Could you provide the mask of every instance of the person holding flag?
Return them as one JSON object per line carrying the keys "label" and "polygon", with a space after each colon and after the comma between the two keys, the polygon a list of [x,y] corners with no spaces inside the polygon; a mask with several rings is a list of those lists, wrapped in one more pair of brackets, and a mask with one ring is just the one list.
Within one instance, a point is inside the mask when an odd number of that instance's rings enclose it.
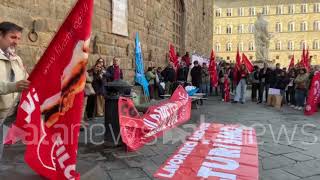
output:
{"label": "person holding flag", "polygon": [[226,101],[224,100],[228,98],[224,98],[227,96],[225,96],[227,92],[224,90],[229,89],[230,91],[230,88],[226,88],[227,84],[229,84],[228,87],[231,87],[229,86],[230,84],[230,77],[232,76],[231,71],[230,65],[229,63],[226,63],[222,64],[221,70],[219,72],[219,81],[221,94],[222,100],[220,101]]}
{"label": "person holding flag", "polygon": [[210,75],[210,83],[211,87],[215,87],[216,89],[218,86],[218,82],[219,84],[218,80],[217,65],[215,59],[215,55],[213,50],[212,49],[210,60],[209,66],[208,70]]}
{"label": "person holding flag", "polygon": [[79,132],[82,116],[85,82],[86,84],[86,68],[88,61],[89,52],[93,10],[93,0],[78,0],[50,43],[28,78],[30,82],[29,86],[24,87],[17,110],[17,114],[15,122],[10,128],[8,134],[5,139],[5,144],[12,144],[21,139],[26,145],[24,159],[31,169],[46,179],[57,180],[71,179],[80,180],[80,174],[76,171],[78,144]]}
{"label": "person holding flag", "polygon": [[232,103],[236,103],[241,102],[239,103],[244,104],[245,102],[245,97],[247,85],[247,79],[249,74],[245,64],[241,64],[240,69],[238,72],[238,77],[240,77],[240,80],[236,88],[236,94],[234,100],[233,99]]}
{"label": "person holding flag", "polygon": [[15,114],[20,96],[20,92],[28,88],[30,83],[27,79],[28,75],[23,65],[21,58],[12,51],[18,46],[22,35],[23,28],[11,22],[2,22],[0,25],[0,160],[2,156],[3,146],[3,136],[5,135],[3,129],[3,123],[13,123],[9,121],[15,120]]}

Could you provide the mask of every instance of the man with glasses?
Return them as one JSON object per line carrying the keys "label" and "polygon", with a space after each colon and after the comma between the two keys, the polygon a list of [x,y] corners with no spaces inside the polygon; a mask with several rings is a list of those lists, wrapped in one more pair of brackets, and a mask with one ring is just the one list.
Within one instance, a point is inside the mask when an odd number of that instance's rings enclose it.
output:
{"label": "man with glasses", "polygon": [[3,132],[3,122],[9,123],[15,119],[15,113],[18,102],[20,97],[18,93],[26,89],[27,89],[30,83],[27,79],[27,73],[23,65],[21,58],[15,54],[14,50],[20,41],[23,28],[13,23],[9,22],[2,22],[0,25],[0,158],[1,160],[3,145],[3,139],[5,132]]}

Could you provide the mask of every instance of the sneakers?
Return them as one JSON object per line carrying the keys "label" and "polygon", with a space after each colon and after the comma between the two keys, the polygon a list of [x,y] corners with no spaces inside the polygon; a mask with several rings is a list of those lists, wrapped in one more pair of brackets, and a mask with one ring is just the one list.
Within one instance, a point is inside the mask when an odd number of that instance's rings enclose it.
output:
{"label": "sneakers", "polygon": [[294,109],[298,110],[299,106],[294,106]]}
{"label": "sneakers", "polygon": [[303,107],[299,107],[300,108],[296,109],[300,111],[303,110]]}
{"label": "sneakers", "polygon": [[220,100],[223,102],[224,102],[224,99]]}
{"label": "sneakers", "polygon": [[294,108],[295,108],[295,105],[292,105],[289,107]]}

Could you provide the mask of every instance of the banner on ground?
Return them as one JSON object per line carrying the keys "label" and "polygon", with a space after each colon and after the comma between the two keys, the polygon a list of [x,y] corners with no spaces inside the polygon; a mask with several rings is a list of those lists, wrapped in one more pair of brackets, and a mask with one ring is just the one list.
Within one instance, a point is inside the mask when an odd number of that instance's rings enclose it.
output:
{"label": "banner on ground", "polygon": [[[31,83],[29,89],[23,92],[19,103],[17,114],[17,119],[9,131],[5,141],[7,145],[14,143],[20,138],[26,144],[25,161],[33,170],[45,178],[54,180],[73,179],[80,179],[80,174],[76,172],[76,164],[80,123],[82,115],[84,94],[83,92],[86,80],[86,68],[88,56],[91,31],[91,22],[93,11],[93,0],[78,0],[76,4],[58,31],[32,72],[28,79]],[[25,134],[18,132],[19,128],[23,130]]]}
{"label": "banner on ground", "polygon": [[318,105],[320,102],[320,72],[318,71],[316,71],[312,80],[311,87],[309,91],[308,97],[307,100],[307,104],[305,110],[305,115],[312,115],[318,111]]}
{"label": "banner on ground", "polygon": [[254,129],[237,125],[229,125],[217,124],[203,123],[191,136],[187,138],[185,143],[162,165],[154,175],[156,178],[165,179],[177,179],[175,180],[186,179],[191,180],[204,179],[221,180],[219,179],[234,180],[258,180],[259,175],[258,156],[258,151],[256,135]]}
{"label": "banner on ground", "polygon": [[147,143],[153,140],[157,137],[163,134],[164,131],[175,127],[185,122],[190,119],[191,113],[191,100],[187,93],[181,85],[175,91],[170,99],[162,102],[157,105],[149,107],[146,113],[142,116],[140,116],[134,105],[133,101],[131,99],[122,97],[119,100],[119,111],[120,131],[122,140],[127,146],[129,151],[136,151]]}

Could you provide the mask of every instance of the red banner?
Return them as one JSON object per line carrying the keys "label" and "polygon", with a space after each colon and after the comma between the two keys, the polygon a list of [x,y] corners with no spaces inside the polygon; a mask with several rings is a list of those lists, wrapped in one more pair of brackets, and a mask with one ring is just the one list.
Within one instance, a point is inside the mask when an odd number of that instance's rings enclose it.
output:
{"label": "red banner", "polygon": [[244,53],[242,55],[242,59],[243,65],[244,63],[249,73],[252,73],[254,71],[254,67],[250,60],[248,59]]}
{"label": "red banner", "polygon": [[[85,80],[85,76],[89,47],[91,28],[91,21],[93,10],[93,0],[78,0],[78,1],[53,39],[32,72],[28,80],[31,82],[30,88],[22,93],[22,96],[18,107],[17,118],[6,139],[6,144],[15,143],[18,138],[23,138],[24,143],[26,144],[25,161],[32,169],[45,178],[61,180],[66,179],[80,179],[80,175],[76,171],[76,159],[77,155],[79,131],[82,114]],[[25,137],[16,137],[24,135],[17,133],[18,127],[26,132]]]}
{"label": "red banner", "polygon": [[318,105],[320,102],[320,72],[318,71],[316,71],[312,80],[311,88],[310,88],[307,100],[307,104],[305,110],[305,115],[312,115],[316,112],[318,111]]}
{"label": "red banner", "polygon": [[165,101],[154,106],[150,106],[147,112],[141,117],[134,106],[133,100],[127,98],[123,98],[123,97],[119,99],[119,114],[120,128],[121,136],[123,141],[127,146],[129,151],[135,151],[142,147],[145,144],[151,141],[157,137],[163,134],[164,131],[175,127],[185,122],[190,119],[191,113],[191,100],[187,93],[181,85],[175,91],[171,98]]}
{"label": "red banner", "polygon": [[217,87],[218,85],[218,77],[216,63],[215,58],[215,54],[213,50],[212,49],[210,60],[209,69],[208,69],[210,73],[210,76],[211,84],[213,87]]}
{"label": "red banner", "polygon": [[203,123],[169,159],[158,170],[154,175],[156,178],[165,179],[174,179],[178,180],[183,179],[193,180],[204,179],[221,180],[219,179],[238,180],[258,180],[259,174],[257,141],[254,129],[237,125],[228,125]]}

